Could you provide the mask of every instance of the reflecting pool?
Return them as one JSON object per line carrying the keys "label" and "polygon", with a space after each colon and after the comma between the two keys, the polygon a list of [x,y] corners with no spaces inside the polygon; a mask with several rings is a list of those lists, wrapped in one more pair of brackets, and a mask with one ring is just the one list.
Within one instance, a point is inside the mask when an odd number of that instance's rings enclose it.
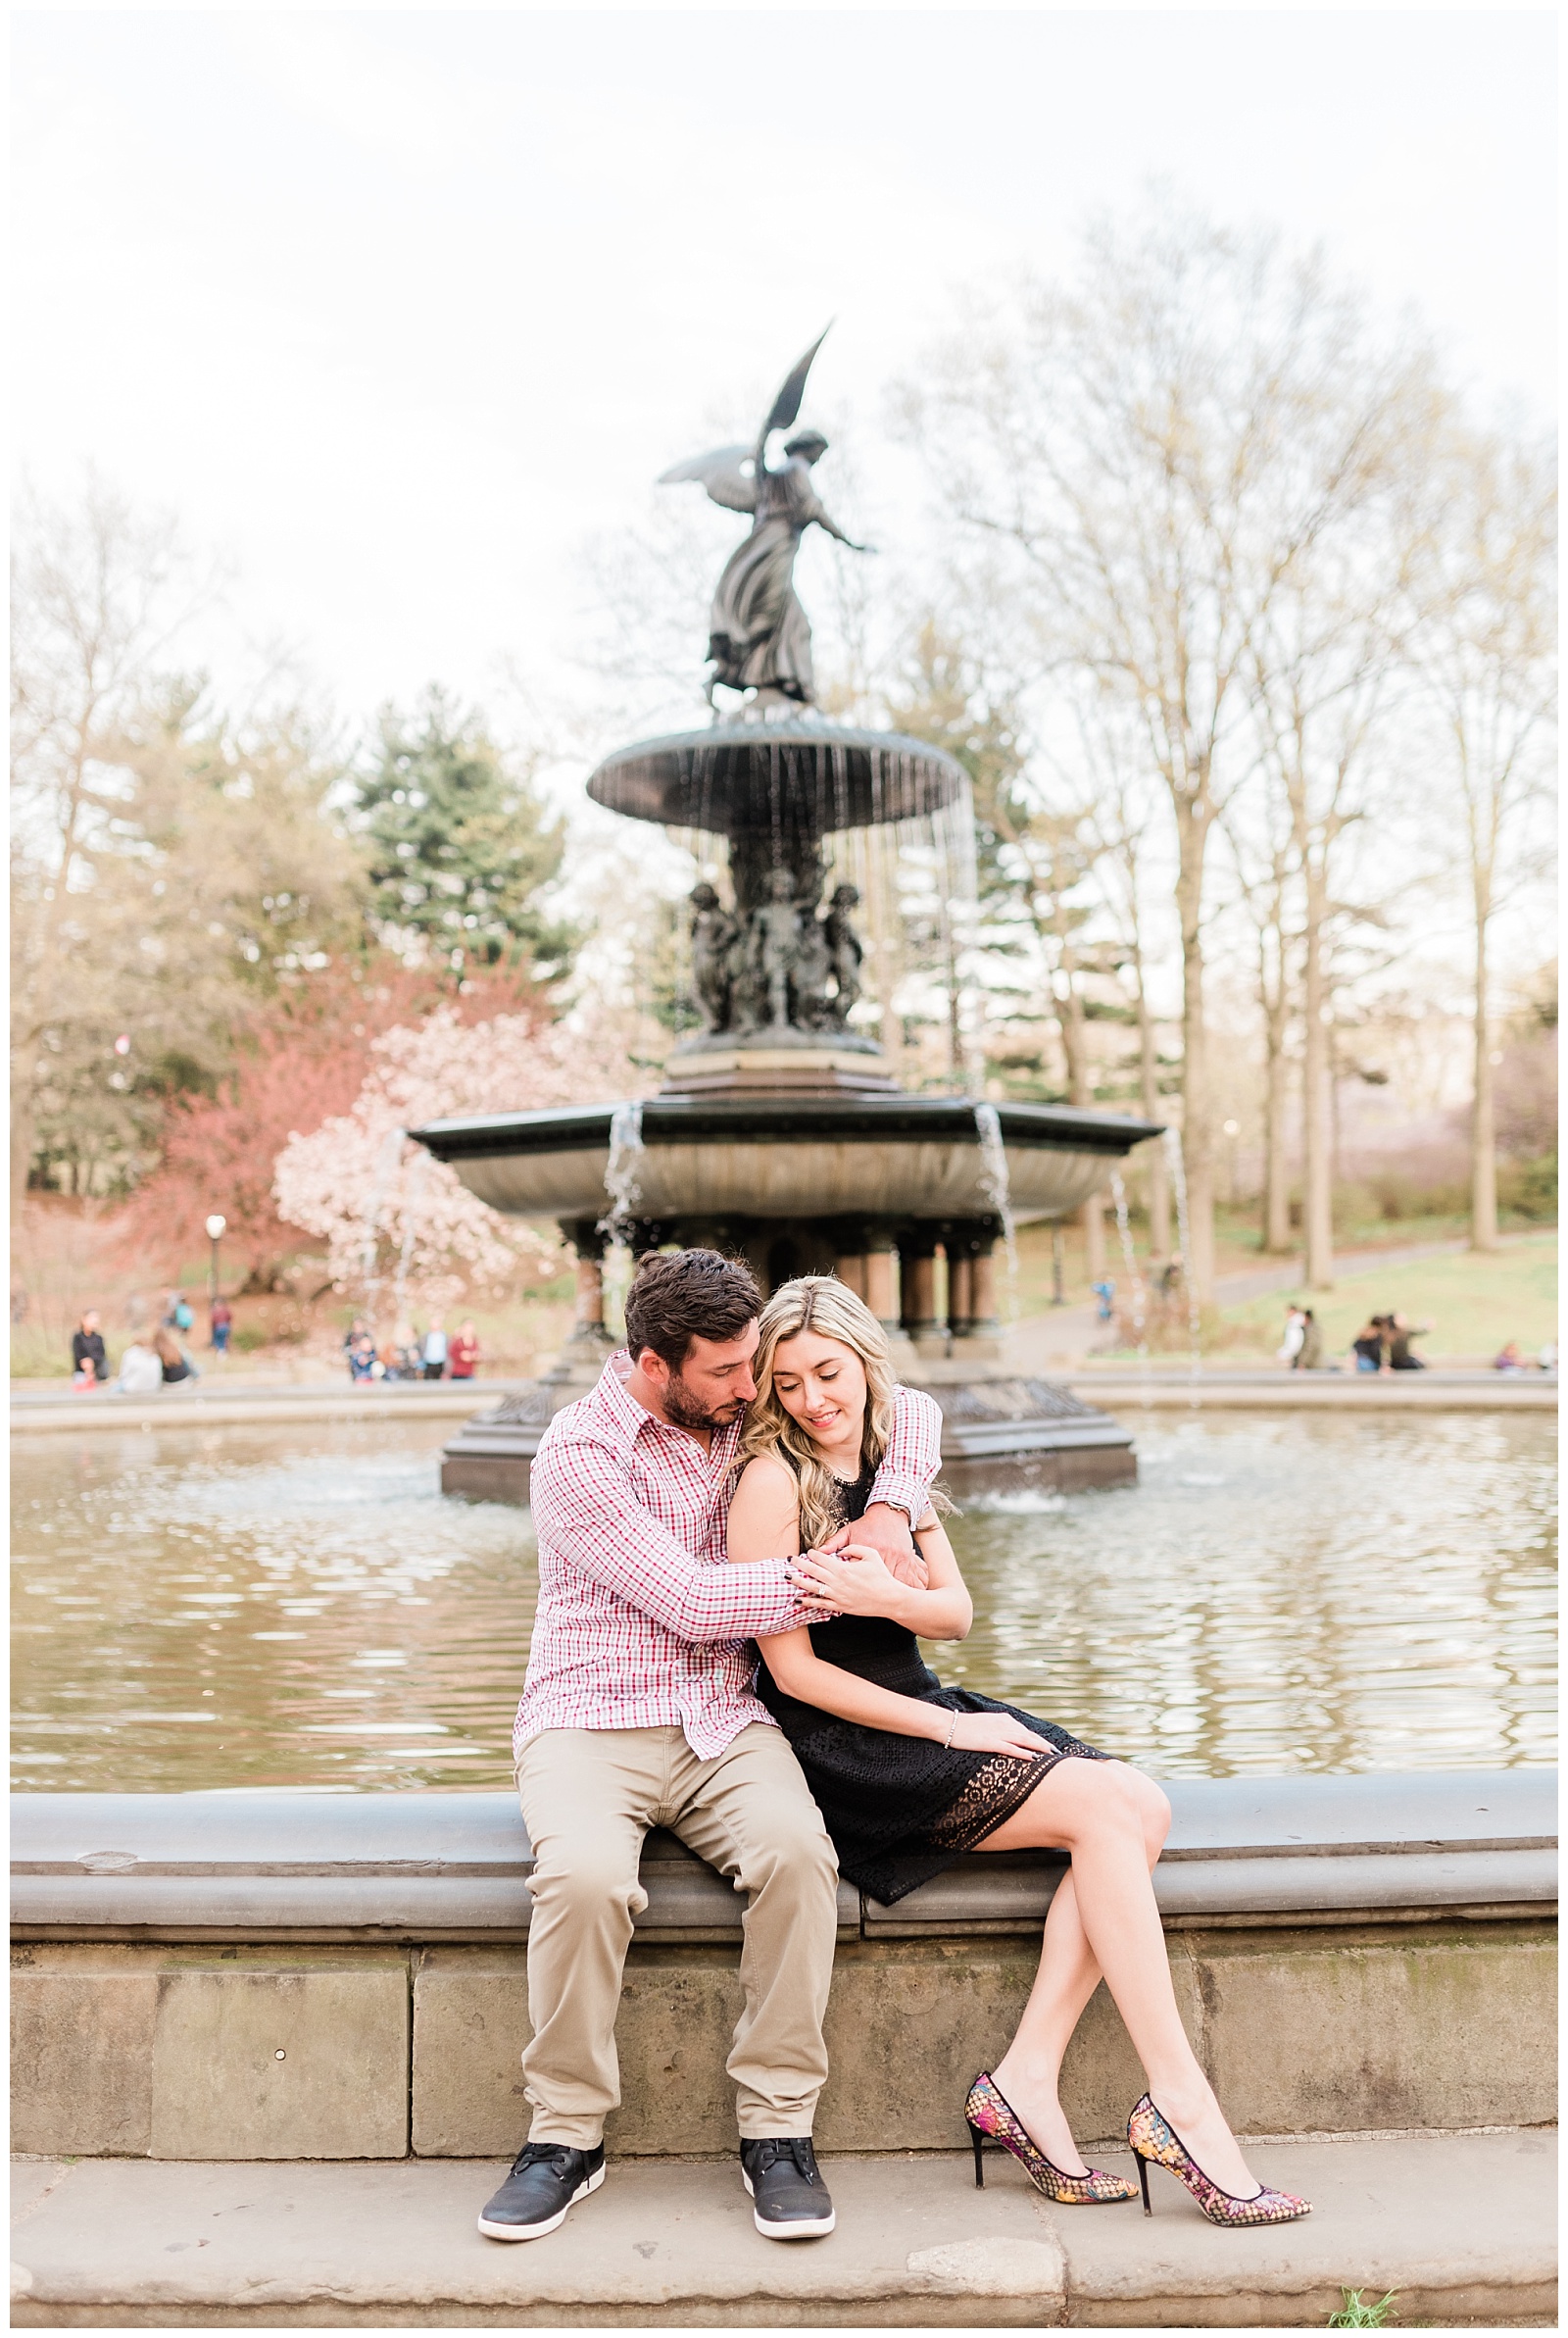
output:
{"label": "reflecting pool", "polygon": [[[969,1500],[952,1531],[976,1601],[976,1627],[965,1645],[931,1652],[943,1677],[1014,1700],[1162,1774],[1509,1766],[1555,1760],[1554,1423],[1543,1416],[1452,1415],[1406,1420],[1208,1415],[1139,1425],[1140,1485],[1078,1496]],[[442,1499],[436,1475],[445,1423],[371,1422],[14,1439],[14,1783],[32,1790],[314,1786],[326,1790],[510,1785],[509,1725],[523,1672],[537,1586],[527,1515]]]}

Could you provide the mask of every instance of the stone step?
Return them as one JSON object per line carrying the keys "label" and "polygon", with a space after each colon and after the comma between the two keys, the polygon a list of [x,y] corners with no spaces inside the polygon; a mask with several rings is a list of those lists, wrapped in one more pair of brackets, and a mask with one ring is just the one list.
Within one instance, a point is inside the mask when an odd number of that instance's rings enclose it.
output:
{"label": "stone step", "polygon": [[[1208,2225],[1173,2180],[1155,2170],[1152,2219],[1134,2205],[1073,2210],[1043,2203],[1013,2163],[988,2158],[986,2190],[975,2190],[967,2155],[869,2156],[825,2161],[839,2228],[821,2242],[779,2246],[757,2234],[734,2161],[612,2161],[606,2186],[542,2242],[506,2247],[476,2234],[474,2215],[505,2171],[505,2163],[299,2164],[17,2163],[12,2320],[17,2327],[259,2326],[1322,2327],[1349,2289],[1396,2293],[1396,2324],[1553,2326],[1555,2312],[1555,2136],[1541,2130],[1294,2140],[1249,2146],[1263,2175],[1313,2200],[1313,2215],[1286,2228],[1222,2231]],[[1131,2172],[1124,2149],[1096,2153],[1101,2164]]]}

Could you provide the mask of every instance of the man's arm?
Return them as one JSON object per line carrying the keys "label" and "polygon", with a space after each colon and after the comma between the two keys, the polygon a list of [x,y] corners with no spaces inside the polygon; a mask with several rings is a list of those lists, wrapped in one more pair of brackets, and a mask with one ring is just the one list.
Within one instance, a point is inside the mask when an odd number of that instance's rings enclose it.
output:
{"label": "man's arm", "polygon": [[540,1543],[681,1638],[699,1644],[784,1631],[815,1618],[821,1611],[800,1601],[791,1584],[789,1559],[777,1559],[743,1567],[710,1566],[698,1561],[635,1496],[623,1467],[607,1449],[591,1441],[571,1439],[542,1446],[531,1472],[531,1503]]}

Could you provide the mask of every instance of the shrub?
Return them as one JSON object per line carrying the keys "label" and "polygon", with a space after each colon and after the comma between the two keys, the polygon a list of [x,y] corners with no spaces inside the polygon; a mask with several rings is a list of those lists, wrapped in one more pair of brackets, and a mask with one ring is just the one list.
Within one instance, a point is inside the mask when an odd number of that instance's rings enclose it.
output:
{"label": "shrub", "polygon": [[1503,1160],[1498,1163],[1497,1182],[1499,1206],[1532,1220],[1554,1222],[1558,1215],[1558,1166],[1556,1152],[1526,1160]]}

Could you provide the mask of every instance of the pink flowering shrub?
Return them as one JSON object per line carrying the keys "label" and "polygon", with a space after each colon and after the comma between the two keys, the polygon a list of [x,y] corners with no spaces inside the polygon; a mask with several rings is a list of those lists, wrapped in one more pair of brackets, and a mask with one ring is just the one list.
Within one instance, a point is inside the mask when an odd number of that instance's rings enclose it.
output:
{"label": "pink flowering shrub", "polygon": [[433,1119],[607,1100],[629,1092],[626,1059],[563,1026],[514,1013],[465,1025],[451,1006],[441,1006],[416,1024],[396,1026],[372,1041],[372,1067],[349,1112],[327,1118],[310,1133],[291,1133],[275,1163],[273,1188],[279,1217],[322,1242],[335,1287],[366,1299],[371,1287],[401,1290],[431,1307],[446,1307],[471,1285],[498,1293],[518,1279],[548,1279],[562,1268],[560,1244],[525,1222],[505,1218],[465,1188],[456,1172],[401,1134]]}

